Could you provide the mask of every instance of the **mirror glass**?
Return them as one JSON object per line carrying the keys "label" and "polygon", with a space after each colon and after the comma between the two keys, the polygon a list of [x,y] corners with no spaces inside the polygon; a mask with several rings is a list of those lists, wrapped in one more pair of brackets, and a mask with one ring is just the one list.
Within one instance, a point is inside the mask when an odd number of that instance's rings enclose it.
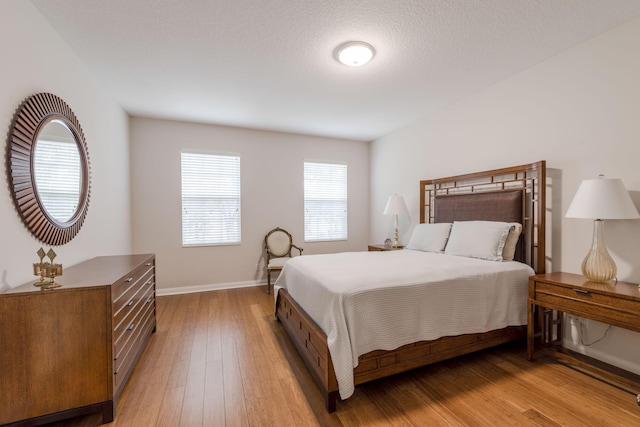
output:
{"label": "mirror glass", "polygon": [[78,209],[83,181],[80,152],[73,134],[69,128],[63,121],[54,119],[42,126],[38,134],[33,153],[33,160],[35,187],[37,194],[46,213],[50,218],[60,224],[68,223],[75,215]]}

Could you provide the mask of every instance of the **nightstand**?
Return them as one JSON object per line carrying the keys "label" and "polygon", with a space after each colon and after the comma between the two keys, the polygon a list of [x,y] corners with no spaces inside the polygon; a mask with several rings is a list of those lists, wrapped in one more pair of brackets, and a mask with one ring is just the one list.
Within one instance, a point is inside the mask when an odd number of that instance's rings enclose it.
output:
{"label": "nightstand", "polygon": [[368,251],[388,251],[401,250],[405,247],[404,246],[396,247],[398,248],[389,247],[385,247],[385,245],[368,245]]}
{"label": "nightstand", "polygon": [[556,350],[553,354],[559,359],[568,361],[580,367],[595,371],[598,376],[614,380],[636,390],[640,387],[640,376],[562,347],[563,327],[563,313],[597,321],[640,333],[640,289],[636,283],[621,282],[599,283],[587,281],[583,275],[557,272],[532,276],[529,281],[527,348],[527,358],[533,360],[537,345],[542,348]]}

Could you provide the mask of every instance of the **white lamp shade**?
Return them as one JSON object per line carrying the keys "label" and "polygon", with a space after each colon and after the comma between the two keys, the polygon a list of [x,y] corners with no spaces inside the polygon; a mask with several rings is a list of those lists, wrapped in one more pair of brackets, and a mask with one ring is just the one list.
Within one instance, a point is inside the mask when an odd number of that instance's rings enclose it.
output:
{"label": "white lamp shade", "polygon": [[383,214],[393,214],[397,215],[402,214],[407,214],[408,212],[405,202],[402,196],[398,195],[393,195],[395,196],[390,196],[388,200],[385,208]]}
{"label": "white lamp shade", "polygon": [[569,208],[565,216],[569,218],[608,219],[633,219],[640,218],[640,216],[623,183],[620,179],[608,179],[600,178],[598,179],[584,180],[579,187]]}

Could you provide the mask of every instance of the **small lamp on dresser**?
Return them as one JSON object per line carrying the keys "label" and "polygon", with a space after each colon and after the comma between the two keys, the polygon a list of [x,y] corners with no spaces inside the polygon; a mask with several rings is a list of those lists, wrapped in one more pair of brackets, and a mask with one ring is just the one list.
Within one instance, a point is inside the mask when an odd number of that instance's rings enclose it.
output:
{"label": "small lamp on dresser", "polygon": [[603,175],[599,175],[598,179],[584,180],[579,187],[565,216],[569,218],[585,218],[594,220],[592,246],[581,264],[582,273],[588,280],[596,282],[608,282],[617,276],[617,268],[615,262],[607,250],[604,238],[604,220],[615,219],[635,219],[640,218],[639,214],[624,185],[620,179],[605,179]]}
{"label": "small lamp on dresser", "polygon": [[395,216],[394,225],[395,230],[394,239],[392,246],[393,248],[397,248],[402,247],[399,240],[398,223],[398,215],[403,214],[407,214],[408,212],[405,202],[402,196],[398,195],[394,195],[389,197],[383,214],[388,215],[390,214]]}

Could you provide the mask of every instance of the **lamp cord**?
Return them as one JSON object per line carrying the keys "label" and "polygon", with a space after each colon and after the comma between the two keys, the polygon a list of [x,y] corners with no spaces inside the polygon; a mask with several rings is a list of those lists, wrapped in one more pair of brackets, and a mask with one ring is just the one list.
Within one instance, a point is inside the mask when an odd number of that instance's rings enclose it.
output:
{"label": "lamp cord", "polygon": [[590,343],[585,343],[583,338],[585,334],[584,331],[584,325],[582,321],[580,323],[580,340],[582,345],[587,347],[597,343],[603,340],[607,335],[609,331],[612,327],[610,324],[604,333],[603,336],[596,340]]}

